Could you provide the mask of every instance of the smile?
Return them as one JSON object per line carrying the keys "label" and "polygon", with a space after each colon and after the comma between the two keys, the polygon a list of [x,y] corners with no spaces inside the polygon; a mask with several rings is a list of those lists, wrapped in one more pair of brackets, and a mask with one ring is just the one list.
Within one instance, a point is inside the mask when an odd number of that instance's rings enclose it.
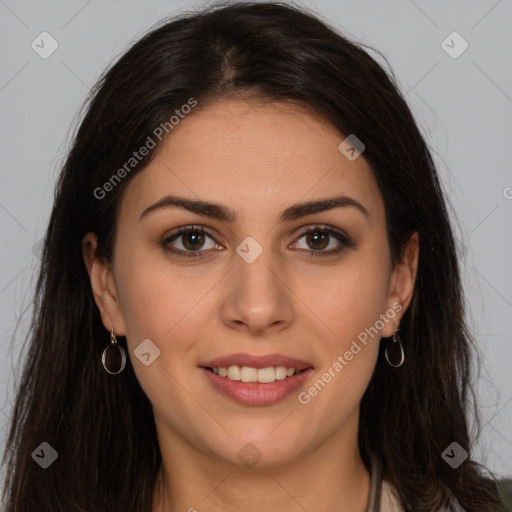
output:
{"label": "smile", "polygon": [[304,370],[298,370],[292,367],[278,366],[276,367],[270,366],[263,368],[257,368],[245,366],[232,365],[228,367],[221,366],[214,368],[207,368],[215,374],[229,379],[235,381],[239,381],[247,383],[253,382],[264,383],[271,383],[277,380],[283,380],[303,371]]}
{"label": "smile", "polygon": [[211,369],[204,368],[200,368],[216,392],[225,397],[239,404],[251,406],[262,406],[271,405],[281,401],[293,394],[297,393],[309,376],[314,371],[311,367],[293,375],[280,380],[276,380],[267,383],[253,382],[244,382],[240,380],[235,380],[215,374]]}

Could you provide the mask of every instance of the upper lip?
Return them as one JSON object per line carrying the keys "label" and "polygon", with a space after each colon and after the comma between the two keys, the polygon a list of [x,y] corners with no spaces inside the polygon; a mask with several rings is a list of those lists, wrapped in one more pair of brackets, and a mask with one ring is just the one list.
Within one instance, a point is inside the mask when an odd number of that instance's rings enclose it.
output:
{"label": "upper lip", "polygon": [[257,355],[253,355],[246,353],[233,353],[235,354],[224,355],[200,364],[199,366],[211,368],[228,367],[232,365],[244,366],[261,369],[262,368],[273,366],[273,367],[282,366],[289,368],[293,368],[299,371],[312,367],[312,365],[299,359],[278,354]]}

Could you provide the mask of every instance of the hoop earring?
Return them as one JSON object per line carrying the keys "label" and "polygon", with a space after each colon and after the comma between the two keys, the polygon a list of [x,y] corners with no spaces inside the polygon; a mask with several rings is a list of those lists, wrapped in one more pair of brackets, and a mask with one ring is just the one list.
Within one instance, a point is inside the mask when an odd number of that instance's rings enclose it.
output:
{"label": "hoop earring", "polygon": [[[389,365],[395,368],[401,367],[403,363],[405,358],[404,350],[401,341],[400,337],[398,334],[398,329],[399,331],[398,327],[392,337],[392,342],[388,343],[385,348],[385,357]],[[401,355],[400,362],[397,364],[393,364],[390,360],[388,354],[388,347],[389,347],[391,343],[398,343],[399,345]]]}
{"label": "hoop earring", "polygon": [[[114,333],[114,327],[112,327],[111,338],[111,342],[107,345],[103,351],[102,356],[102,363],[104,368],[109,374],[116,375],[120,373],[124,370],[126,363],[126,353],[123,347],[117,343],[117,339]],[[121,363],[120,367],[117,371],[113,371],[108,368],[106,358],[107,360],[107,352],[112,350],[114,347],[118,352],[121,358]]]}

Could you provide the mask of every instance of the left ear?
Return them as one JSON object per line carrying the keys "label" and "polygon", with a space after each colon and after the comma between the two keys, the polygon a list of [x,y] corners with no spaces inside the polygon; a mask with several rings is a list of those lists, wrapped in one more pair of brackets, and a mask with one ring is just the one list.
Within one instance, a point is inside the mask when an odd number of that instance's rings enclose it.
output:
{"label": "left ear", "polygon": [[397,312],[393,322],[386,322],[382,332],[382,337],[392,337],[396,328],[409,305],[413,295],[418,264],[419,252],[419,234],[415,231],[408,240],[403,250],[401,261],[397,262],[391,274],[389,283],[388,294],[385,304],[386,307],[385,311],[393,310]]}

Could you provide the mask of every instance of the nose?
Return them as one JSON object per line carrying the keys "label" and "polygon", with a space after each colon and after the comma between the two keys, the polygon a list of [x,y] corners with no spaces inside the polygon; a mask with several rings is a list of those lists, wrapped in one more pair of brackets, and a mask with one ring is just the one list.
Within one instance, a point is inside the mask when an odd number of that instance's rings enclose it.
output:
{"label": "nose", "polygon": [[247,331],[254,335],[260,335],[285,329],[292,321],[294,314],[293,299],[294,295],[292,290],[290,273],[285,262],[270,250],[263,250],[254,260],[237,253],[232,254],[234,267],[228,278],[228,283],[223,286],[224,291],[221,312],[224,323],[234,330]]}

